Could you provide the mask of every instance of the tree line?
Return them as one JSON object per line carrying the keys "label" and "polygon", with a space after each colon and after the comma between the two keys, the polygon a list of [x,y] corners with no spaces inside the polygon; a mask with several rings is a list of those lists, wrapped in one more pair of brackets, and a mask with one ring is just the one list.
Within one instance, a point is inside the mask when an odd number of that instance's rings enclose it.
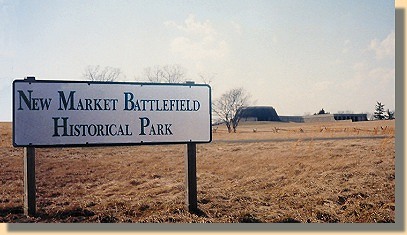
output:
{"label": "tree line", "polygon": [[[238,88],[233,88],[222,94],[220,98],[216,99],[212,102],[212,108],[213,112],[218,118],[220,123],[225,123],[229,133],[236,132],[238,126],[241,118],[240,111],[245,107],[249,106],[251,102],[250,100],[251,96],[243,87]],[[181,65],[173,64],[175,65],[154,66],[145,68],[141,79],[154,83],[186,83],[186,71]],[[107,66],[103,68],[98,65],[96,66],[87,66],[83,73],[84,80],[94,81],[111,82],[117,81],[124,76],[120,69]],[[213,74],[208,75],[206,74],[198,74],[201,81],[205,84],[210,84],[215,75]]]}
{"label": "tree line", "polygon": [[[237,88],[233,88],[225,92],[217,99],[213,100],[212,105],[213,114],[217,115],[218,123],[225,124],[229,133],[236,132],[238,126],[241,118],[241,110],[251,104],[251,95],[242,87]],[[186,83],[186,70],[180,65],[175,64],[173,65],[169,65],[149,67],[145,68],[141,79],[154,83]],[[109,66],[103,68],[98,65],[96,66],[87,66],[84,71],[83,76],[86,80],[93,81],[113,82],[124,76],[122,72],[119,68],[107,67]],[[377,102],[375,106],[375,109],[373,117],[376,120],[395,119],[395,113],[396,112],[384,109],[384,104]],[[205,84],[210,84],[214,76],[213,74],[211,75],[198,74],[201,81]],[[318,113],[314,113],[313,115],[330,114],[323,109],[321,109]]]}

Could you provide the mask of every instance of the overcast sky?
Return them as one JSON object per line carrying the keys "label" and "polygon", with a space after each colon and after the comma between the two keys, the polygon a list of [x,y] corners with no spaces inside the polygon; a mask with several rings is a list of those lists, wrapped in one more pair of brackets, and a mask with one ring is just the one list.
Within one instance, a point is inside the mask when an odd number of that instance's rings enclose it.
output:
{"label": "overcast sky", "polygon": [[323,107],[327,112],[350,111],[357,113],[373,112],[376,101],[382,102],[386,109],[395,110],[395,13],[394,2],[387,0],[366,1],[324,0],[291,1],[281,0],[249,1],[230,0],[181,1],[133,0],[126,1],[46,0],[33,1],[0,0],[0,121],[11,121],[11,84],[14,79],[30,76],[45,80],[83,80],[83,70],[89,65],[111,66],[122,69],[123,74],[122,81],[135,81],[141,78],[145,68],[157,65],[178,64],[186,69],[188,80],[200,81],[199,74],[212,78],[213,100],[231,88],[243,87],[250,93],[256,105],[269,105],[274,107],[279,115],[300,115],[317,112]]}

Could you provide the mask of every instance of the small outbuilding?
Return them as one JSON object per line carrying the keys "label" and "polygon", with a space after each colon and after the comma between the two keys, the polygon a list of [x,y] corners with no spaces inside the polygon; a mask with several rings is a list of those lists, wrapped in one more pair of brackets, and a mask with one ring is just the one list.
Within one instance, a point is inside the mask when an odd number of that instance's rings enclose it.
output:
{"label": "small outbuilding", "polygon": [[352,120],[352,122],[363,121],[367,121],[367,114],[333,114],[335,120]]}

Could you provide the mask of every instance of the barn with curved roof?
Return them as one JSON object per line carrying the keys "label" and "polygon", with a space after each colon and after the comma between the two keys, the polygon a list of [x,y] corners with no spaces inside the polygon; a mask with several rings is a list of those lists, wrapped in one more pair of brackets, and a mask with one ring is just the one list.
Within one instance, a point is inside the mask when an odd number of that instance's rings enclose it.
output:
{"label": "barn with curved roof", "polygon": [[273,107],[269,106],[248,106],[250,107],[245,107],[239,110],[239,114],[241,122],[242,121],[280,121],[280,119],[276,111]]}

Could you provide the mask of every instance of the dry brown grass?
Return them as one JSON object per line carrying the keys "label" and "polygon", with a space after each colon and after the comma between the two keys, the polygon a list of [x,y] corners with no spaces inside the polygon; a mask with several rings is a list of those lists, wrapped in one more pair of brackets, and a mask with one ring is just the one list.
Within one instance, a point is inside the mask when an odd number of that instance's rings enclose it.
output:
{"label": "dry brown grass", "polygon": [[[198,145],[197,165],[199,214],[190,214],[185,207],[185,187],[184,156],[185,146],[178,145],[86,148],[44,148],[36,150],[37,203],[38,217],[24,217],[23,212],[23,149],[11,147],[11,123],[0,123],[1,142],[0,148],[0,222],[222,222],[326,222],[330,223],[339,222],[395,222],[395,141],[394,121],[370,121],[357,123],[345,122],[307,124],[283,123],[243,123],[235,134],[228,134],[222,125],[213,134],[214,143]],[[249,142],[221,142],[229,139]],[[369,140],[369,136],[380,136]],[[252,140],[266,140],[258,143]]]}

